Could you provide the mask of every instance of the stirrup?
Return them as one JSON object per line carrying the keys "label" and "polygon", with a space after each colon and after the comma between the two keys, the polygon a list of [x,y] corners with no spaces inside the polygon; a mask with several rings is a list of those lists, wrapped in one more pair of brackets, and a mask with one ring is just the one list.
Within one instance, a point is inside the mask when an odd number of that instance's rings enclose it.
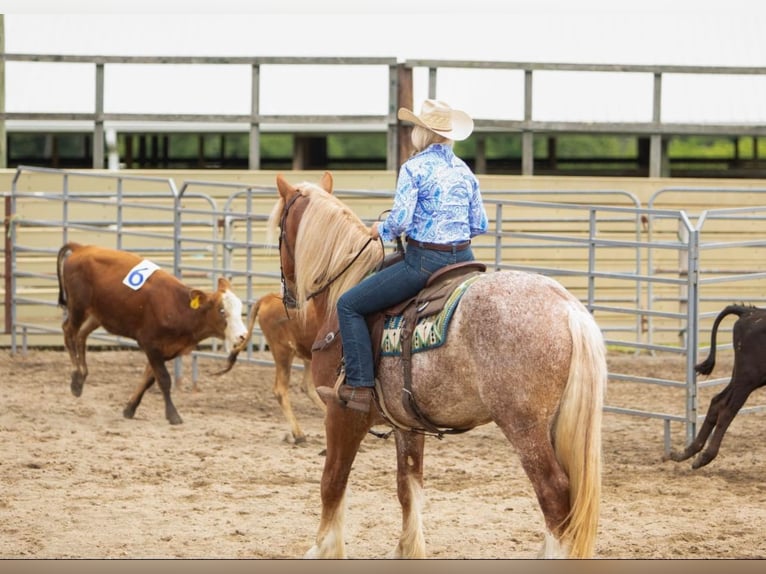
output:
{"label": "stirrup", "polygon": [[345,369],[342,363],[339,368],[338,375],[334,384],[332,387],[326,386],[321,386],[316,388],[318,396],[327,404],[327,401],[332,399],[340,403],[345,406],[345,402],[339,398],[339,388],[345,381]]}
{"label": "stirrup", "polygon": [[339,397],[339,392],[337,392],[339,399],[338,399],[344,407],[361,412],[369,412],[373,400],[374,388],[365,386],[355,387],[347,385],[344,385],[345,389],[350,391],[350,396],[346,399]]}

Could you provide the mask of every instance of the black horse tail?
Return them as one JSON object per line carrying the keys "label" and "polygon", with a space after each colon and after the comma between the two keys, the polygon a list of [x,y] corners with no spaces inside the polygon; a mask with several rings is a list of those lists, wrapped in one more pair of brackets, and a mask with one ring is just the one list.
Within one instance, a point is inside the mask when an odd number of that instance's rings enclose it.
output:
{"label": "black horse tail", "polygon": [[753,307],[740,304],[734,304],[726,307],[719,313],[714,322],[712,329],[709,355],[705,360],[695,366],[695,371],[700,374],[709,375],[712,371],[715,365],[716,353],[716,346],[717,332],[719,325],[724,318],[729,315],[734,314],[739,317],[755,308]]}

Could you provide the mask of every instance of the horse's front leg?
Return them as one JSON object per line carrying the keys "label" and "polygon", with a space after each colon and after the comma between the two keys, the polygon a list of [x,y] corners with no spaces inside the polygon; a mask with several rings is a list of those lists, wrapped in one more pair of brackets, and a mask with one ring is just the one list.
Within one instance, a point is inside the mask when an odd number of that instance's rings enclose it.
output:
{"label": "horse's front leg", "polygon": [[326,457],[321,482],[322,512],[315,545],[307,552],[306,558],[346,558],[344,534],[345,493],[350,470],[361,443],[370,427],[370,416],[344,407],[334,402],[327,406],[327,413],[325,419],[326,447]]}
{"label": "horse's front leg", "polygon": [[422,512],[424,496],[423,487],[423,468],[424,434],[408,432],[397,430],[395,434],[397,449],[397,486],[398,496],[402,509],[402,532],[395,553],[394,558],[425,558],[425,543],[422,525]]}

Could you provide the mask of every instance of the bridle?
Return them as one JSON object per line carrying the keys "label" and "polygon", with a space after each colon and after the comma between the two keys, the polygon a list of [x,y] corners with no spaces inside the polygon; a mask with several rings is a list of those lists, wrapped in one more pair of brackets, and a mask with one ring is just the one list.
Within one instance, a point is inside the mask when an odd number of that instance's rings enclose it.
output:
{"label": "bridle", "polygon": [[[280,256],[280,279],[283,303],[286,310],[298,308],[298,302],[295,294],[291,291],[284,273],[281,256],[283,243],[284,243],[286,251],[294,265],[296,256],[287,241],[285,225],[289,211],[297,199],[304,196],[298,189],[291,199],[285,205],[280,220],[279,248]],[[317,296],[325,291],[349,269],[373,240],[370,236],[365,243],[348,264],[339,272],[333,276],[326,282],[324,286],[314,291],[307,296],[307,301]]]}
{"label": "bridle", "polygon": [[338,273],[329,280],[324,286],[317,290],[311,293],[307,297],[307,301],[315,297],[323,292],[329,288],[332,284],[334,282],[343,275],[360,256],[369,244],[374,240],[371,236],[361,248],[350,262]]}

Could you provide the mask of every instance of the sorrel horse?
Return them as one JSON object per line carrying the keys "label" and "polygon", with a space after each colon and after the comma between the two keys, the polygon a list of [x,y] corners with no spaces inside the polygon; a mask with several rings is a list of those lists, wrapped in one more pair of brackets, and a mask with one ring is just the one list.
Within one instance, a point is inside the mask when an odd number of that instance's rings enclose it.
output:
{"label": "sorrel horse", "polygon": [[238,354],[245,349],[253,331],[256,320],[267,343],[275,364],[275,377],[273,392],[288,424],[294,444],[306,443],[306,437],[297,420],[293,411],[289,393],[289,387],[293,360],[296,356],[302,360],[304,368],[300,388],[324,413],[326,409],[324,404],[317,394],[311,375],[312,346],[319,328],[319,322],[314,305],[310,303],[302,313],[288,308],[279,293],[267,293],[258,299],[251,308],[249,315],[248,334],[242,344],[235,347],[229,355],[228,366],[217,374],[228,372],[234,365]]}
{"label": "sorrel horse", "polygon": [[[441,347],[412,355],[412,392],[422,413],[439,426],[465,430],[494,421],[510,442],[534,488],[546,525],[541,557],[590,557],[593,553],[599,518],[601,479],[601,419],[607,376],[605,348],[601,331],[586,308],[559,283],[542,275],[511,271],[487,272],[469,286],[453,313],[448,338]],[[383,259],[384,249],[380,242],[370,240],[369,228],[332,193],[332,175],[326,171],[318,184],[304,182],[293,186],[277,175],[278,199],[270,215],[269,228],[272,234],[279,232],[280,263],[284,288],[294,296],[301,310],[312,299],[324,321],[316,336],[320,347],[312,354],[312,373],[316,385],[334,385],[343,353],[337,332],[336,302],[340,294],[363,278]],[[422,528],[424,431],[412,426],[402,405],[403,374],[400,357],[381,357],[377,373],[382,407],[362,413],[329,403],[325,417],[326,457],[321,483],[322,512],[316,540],[306,557],[345,557],[344,524],[345,493],[350,470],[363,438],[374,424],[390,423],[393,417],[397,459],[397,489],[403,515],[403,526],[394,557],[425,557],[425,541]]]}

